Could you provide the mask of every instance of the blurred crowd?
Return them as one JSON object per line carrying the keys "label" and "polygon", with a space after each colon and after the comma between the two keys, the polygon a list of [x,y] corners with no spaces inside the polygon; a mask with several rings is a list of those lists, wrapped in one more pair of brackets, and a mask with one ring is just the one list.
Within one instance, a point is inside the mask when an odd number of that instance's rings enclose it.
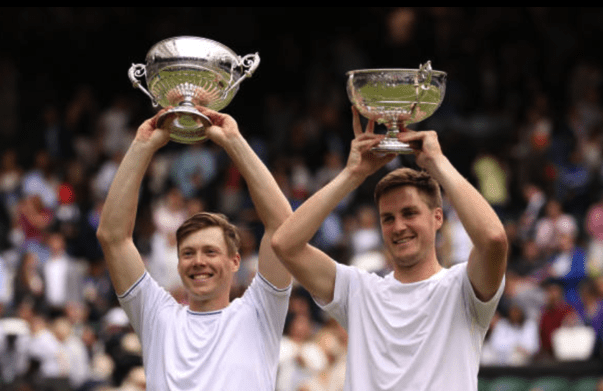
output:
{"label": "blurred crowd", "polygon": [[[364,8],[344,17],[341,25],[325,33],[290,30],[275,16],[285,10],[241,10],[229,9],[226,16],[245,20],[264,57],[258,74],[241,86],[241,98],[224,111],[233,115],[256,152],[266,162],[294,208],[343,169],[352,136],[350,106],[345,89],[345,72],[352,69],[386,67],[413,68],[428,60],[449,74],[445,100],[435,115],[411,128],[437,130],[445,154],[493,205],[507,228],[510,245],[505,292],[483,347],[482,366],[516,366],[539,362],[603,360],[603,63],[599,48],[603,13],[594,9],[515,8]],[[106,87],[75,80],[62,100],[34,99],[62,94],[33,92],[40,85],[13,77],[19,73],[19,56],[8,50],[1,57],[0,264],[0,386],[21,390],[62,389],[79,390],[144,390],[140,345],[116,299],[95,234],[104,199],[119,162],[140,122],[154,113],[150,103],[140,92],[122,93],[122,79]],[[157,154],[143,182],[134,237],[151,275],[180,301],[187,301],[176,270],[175,229],[191,214],[202,210],[221,211],[242,229],[242,266],[233,285],[232,298],[242,295],[256,270],[258,240],[263,231],[241,177],[221,150],[209,142],[195,145],[169,144]],[[295,285],[282,345],[276,391],[341,391],[345,369],[346,334],[337,323],[320,311],[303,288]],[[414,166],[413,157],[402,155],[347,197],[322,225],[313,243],[341,262],[382,274],[390,272],[388,257],[383,251],[378,217],[372,198],[373,185],[386,171],[401,165]],[[466,261],[472,246],[453,209],[445,203],[446,222],[438,237],[438,257],[445,267]],[[186,8],[152,14],[145,32],[149,41],[182,34],[205,36],[203,26],[194,25]],[[95,19],[110,20],[114,11],[126,20],[127,10],[95,10]],[[35,29],[21,11],[19,22],[27,25],[17,38],[25,41]],[[61,17],[60,23],[83,25],[81,18]],[[268,22],[283,30],[277,37],[269,34]],[[328,22],[334,11],[321,16],[306,10],[320,21]],[[69,14],[69,8],[47,12],[53,16]],[[362,16],[371,20],[370,27],[354,18]]]}

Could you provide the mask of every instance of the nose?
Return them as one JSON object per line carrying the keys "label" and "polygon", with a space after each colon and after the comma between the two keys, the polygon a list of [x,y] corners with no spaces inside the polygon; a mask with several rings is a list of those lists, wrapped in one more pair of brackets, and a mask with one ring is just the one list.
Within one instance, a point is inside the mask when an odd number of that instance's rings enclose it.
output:
{"label": "nose", "polygon": [[399,232],[403,232],[407,227],[406,223],[404,219],[400,217],[395,217],[395,219],[393,225],[393,231],[397,233]]}
{"label": "nose", "polygon": [[202,252],[197,252],[193,258],[191,263],[192,263],[193,266],[205,266],[207,263],[206,257],[204,256]]}

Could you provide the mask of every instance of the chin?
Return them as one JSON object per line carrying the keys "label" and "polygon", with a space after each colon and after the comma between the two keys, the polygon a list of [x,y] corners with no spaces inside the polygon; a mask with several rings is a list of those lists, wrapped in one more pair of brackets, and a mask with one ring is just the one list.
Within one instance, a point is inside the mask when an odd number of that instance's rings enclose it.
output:
{"label": "chin", "polygon": [[399,267],[404,268],[409,268],[419,264],[421,259],[419,255],[415,253],[411,254],[405,253],[407,254],[392,254],[392,259],[393,263]]}

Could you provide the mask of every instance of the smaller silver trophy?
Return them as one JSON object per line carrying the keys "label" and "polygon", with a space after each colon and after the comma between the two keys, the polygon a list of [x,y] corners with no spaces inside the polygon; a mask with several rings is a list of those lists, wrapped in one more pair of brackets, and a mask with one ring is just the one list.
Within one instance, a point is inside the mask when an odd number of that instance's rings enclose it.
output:
{"label": "smaller silver trophy", "polygon": [[[230,49],[218,42],[204,38],[188,36],[181,36],[163,40],[153,46],[146,55],[146,64],[131,64],[128,75],[134,87],[144,92],[151,100],[154,106],[172,107],[158,118],[158,126],[169,131],[172,140],[181,143],[190,144],[206,140],[205,129],[212,125],[209,119],[194,107],[201,106],[218,111],[227,106],[236,94],[240,84],[246,77],[250,77],[259,65],[259,54],[250,54],[241,58]],[[148,90],[142,86],[139,79],[145,77]]]}
{"label": "smaller silver trophy", "polygon": [[356,70],[347,72],[347,94],[352,103],[364,117],[379,124],[384,124],[387,129],[387,136],[373,151],[378,152],[407,154],[413,151],[409,144],[398,141],[397,134],[407,125],[421,121],[431,116],[440,106],[444,97],[447,73],[433,70],[429,60],[418,69],[372,69]]}

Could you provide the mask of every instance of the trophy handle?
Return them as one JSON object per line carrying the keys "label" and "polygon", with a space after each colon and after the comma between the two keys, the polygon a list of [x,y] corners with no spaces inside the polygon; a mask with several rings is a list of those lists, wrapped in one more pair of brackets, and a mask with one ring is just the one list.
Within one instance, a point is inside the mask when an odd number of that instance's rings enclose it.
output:
{"label": "trophy handle", "polygon": [[137,78],[145,76],[146,72],[146,67],[142,64],[132,64],[128,72],[128,75],[134,87],[139,89],[148,96],[151,100],[154,107],[158,106],[156,99],[143,87]]}
{"label": "trophy handle", "polygon": [[425,64],[421,65],[419,70],[417,73],[415,80],[415,87],[417,87],[424,91],[429,89],[431,84],[433,70],[432,69],[431,62],[427,61]]}
{"label": "trophy handle", "polygon": [[224,95],[228,94],[232,90],[238,87],[242,81],[246,78],[251,77],[259,65],[260,61],[260,58],[257,52],[254,54],[249,54],[241,58],[239,57],[240,61],[239,66],[242,66],[245,71],[244,73],[237,81],[224,91]]}

